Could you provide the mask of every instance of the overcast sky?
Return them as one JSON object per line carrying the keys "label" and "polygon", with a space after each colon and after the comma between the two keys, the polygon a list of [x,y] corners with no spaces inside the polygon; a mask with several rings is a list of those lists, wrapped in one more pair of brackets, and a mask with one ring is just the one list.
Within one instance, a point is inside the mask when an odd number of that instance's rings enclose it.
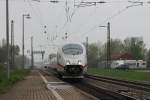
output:
{"label": "overcast sky", "polygon": [[[107,25],[108,20],[111,25],[111,38],[118,38],[123,40],[127,37],[138,36],[142,36],[146,44],[146,48],[150,48],[150,20],[149,22],[150,14],[150,3],[146,3],[149,1],[137,0],[145,2],[143,6],[134,6],[127,9],[130,5],[136,5],[131,3],[126,0],[103,0],[109,3],[102,4],[98,4],[95,6],[89,6],[76,8],[78,7],[74,6],[74,0],[68,0],[68,6],[69,10],[66,15],[66,0],[60,0],[61,2],[55,4],[48,2],[50,0],[41,0],[41,2],[38,2],[30,0],[9,0],[10,20],[14,19],[15,25],[15,43],[21,47],[22,43],[22,15],[30,13],[32,19],[25,19],[25,52],[27,55],[27,50],[30,50],[30,37],[34,35],[34,46],[36,50],[45,49],[53,52],[55,48],[51,44],[58,44],[62,41],[62,37],[64,37],[66,31],[69,35],[69,40],[85,41],[85,37],[88,36],[89,38],[89,42],[94,42],[101,41],[102,43],[106,42],[106,28],[101,28],[97,26],[103,25]],[[0,0],[0,40],[6,37],[5,26],[5,0]],[[93,0],[75,0],[77,5],[81,1],[95,1]],[[71,20],[67,22],[67,16],[71,16],[72,14]]]}

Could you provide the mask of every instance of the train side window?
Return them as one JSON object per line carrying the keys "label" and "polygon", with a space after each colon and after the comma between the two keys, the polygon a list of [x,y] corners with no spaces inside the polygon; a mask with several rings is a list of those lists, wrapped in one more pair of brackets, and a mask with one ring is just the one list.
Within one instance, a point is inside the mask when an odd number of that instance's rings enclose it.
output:
{"label": "train side window", "polygon": [[143,63],[143,65],[146,65],[146,63]]}

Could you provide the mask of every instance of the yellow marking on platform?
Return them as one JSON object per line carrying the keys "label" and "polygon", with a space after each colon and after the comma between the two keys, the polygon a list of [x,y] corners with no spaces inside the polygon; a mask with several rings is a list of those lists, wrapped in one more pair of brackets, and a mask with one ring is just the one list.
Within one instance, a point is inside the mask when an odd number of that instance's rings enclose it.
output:
{"label": "yellow marking on platform", "polygon": [[64,82],[48,82],[48,84],[62,84],[66,82]]}
{"label": "yellow marking on platform", "polygon": [[39,73],[45,84],[49,83],[48,82],[44,76],[39,72]]}
{"label": "yellow marking on platform", "polygon": [[68,89],[73,87],[69,85],[54,85],[48,84],[47,87],[49,88],[56,89],[54,90],[59,89]]}

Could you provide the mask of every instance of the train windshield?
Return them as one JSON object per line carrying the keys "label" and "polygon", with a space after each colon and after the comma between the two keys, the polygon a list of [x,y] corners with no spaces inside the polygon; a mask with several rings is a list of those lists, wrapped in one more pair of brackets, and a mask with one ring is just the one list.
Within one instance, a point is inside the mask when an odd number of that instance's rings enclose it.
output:
{"label": "train windshield", "polygon": [[65,45],[62,49],[62,51],[65,53],[63,54],[72,55],[79,55],[83,53],[83,49],[81,45],[77,44],[69,44]]}

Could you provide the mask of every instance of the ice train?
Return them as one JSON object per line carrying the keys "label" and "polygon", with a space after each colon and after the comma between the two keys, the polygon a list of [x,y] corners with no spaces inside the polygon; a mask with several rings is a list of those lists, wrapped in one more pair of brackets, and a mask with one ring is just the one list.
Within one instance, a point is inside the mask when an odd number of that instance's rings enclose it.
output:
{"label": "ice train", "polygon": [[86,50],[85,46],[81,43],[75,42],[66,42],[62,44],[63,45],[58,46],[58,49],[56,54],[50,54],[49,57],[49,61],[48,59],[49,64],[46,64],[45,67],[52,69],[54,69],[57,73],[58,74],[63,78],[84,78],[84,75],[87,71],[87,59]]}

